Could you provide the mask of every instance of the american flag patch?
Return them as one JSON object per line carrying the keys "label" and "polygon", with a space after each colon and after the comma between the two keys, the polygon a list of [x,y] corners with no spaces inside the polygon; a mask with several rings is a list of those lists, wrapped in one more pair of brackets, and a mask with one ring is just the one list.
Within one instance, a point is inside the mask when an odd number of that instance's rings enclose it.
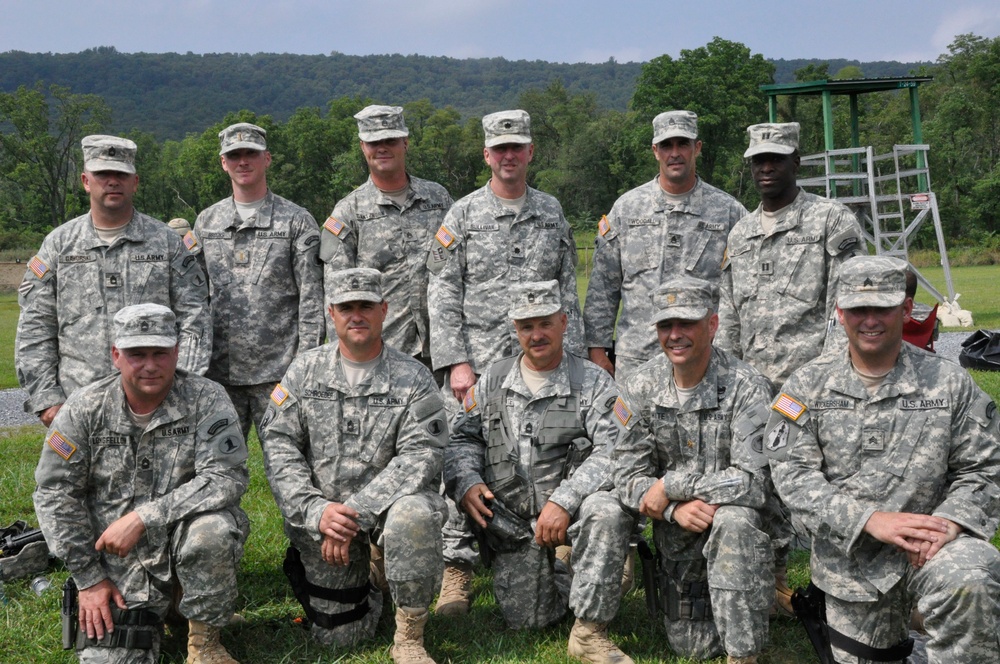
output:
{"label": "american flag patch", "polygon": [[273,403],[278,406],[281,406],[288,396],[287,391],[279,382],[272,391],[270,397]]}
{"label": "american flag patch", "polygon": [[615,401],[614,410],[613,408],[615,414],[623,426],[627,426],[632,416],[632,413],[619,396]]}
{"label": "american flag patch", "polygon": [[772,409],[778,412],[794,422],[797,421],[806,410],[806,406],[788,395],[782,392],[772,406]]}
{"label": "american flag patch", "polygon": [[192,231],[188,231],[183,238],[183,243],[188,250],[192,250],[198,243]]}
{"label": "american flag patch", "polygon": [[332,216],[328,217],[323,226],[328,231],[339,237],[345,226],[344,223]]}
{"label": "american flag patch", "polygon": [[28,264],[28,268],[34,273],[37,278],[42,279],[49,269],[48,267],[36,254]]}
{"label": "american flag patch", "polygon": [[464,408],[466,413],[467,412],[471,411],[477,404],[474,393],[476,387],[472,386],[467,392],[464,398],[463,403]]}
{"label": "american flag patch", "polygon": [[448,248],[455,241],[455,237],[442,225],[435,235],[435,238],[443,247]]}
{"label": "american flag patch", "polygon": [[55,452],[65,460],[69,460],[78,448],[75,445],[66,439],[57,431],[53,430],[46,442]]}
{"label": "american flag patch", "polygon": [[598,231],[602,237],[606,235],[610,230],[610,223],[605,214],[600,220],[598,226]]}

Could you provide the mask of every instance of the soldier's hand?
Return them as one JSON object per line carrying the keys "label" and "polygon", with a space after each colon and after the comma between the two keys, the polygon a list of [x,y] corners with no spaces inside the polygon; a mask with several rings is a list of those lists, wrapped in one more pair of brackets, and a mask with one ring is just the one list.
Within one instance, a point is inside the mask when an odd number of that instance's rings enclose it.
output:
{"label": "soldier's hand", "polygon": [[477,483],[470,488],[462,499],[461,504],[462,509],[473,518],[480,527],[487,528],[486,517],[492,518],[493,514],[485,504],[484,499],[489,500],[493,500],[494,496],[485,483]]}
{"label": "soldier's hand", "polygon": [[469,363],[462,363],[450,366],[450,386],[455,397],[459,402],[463,401],[466,393],[476,382],[476,376]]}
{"label": "soldier's hand", "polygon": [[89,638],[102,639],[106,632],[114,631],[114,625],[110,610],[110,604],[113,600],[118,608],[123,610],[128,609],[124,599],[117,587],[107,578],[87,588],[79,590],[78,598],[79,610],[78,617],[80,629],[86,633]]}
{"label": "soldier's hand", "polygon": [[708,504],[700,500],[696,500],[678,503],[673,512],[673,520],[686,530],[697,533],[704,532],[712,525],[717,506]]}
{"label": "soldier's hand", "polygon": [[124,558],[138,543],[145,531],[145,526],[141,518],[136,512],[132,511],[110,524],[97,541],[95,547],[98,551],[101,551]]}
{"label": "soldier's hand", "polygon": [[662,478],[658,478],[653,484],[640,501],[639,510],[641,514],[655,520],[663,520],[663,513],[669,505],[670,501],[666,494]]}
{"label": "soldier's hand", "polygon": [[963,530],[962,526],[949,520],[943,519],[947,524],[948,530],[943,536],[937,537],[936,541],[918,540],[909,539],[910,543],[919,546],[919,553],[907,551],[907,555],[910,563],[913,567],[919,569],[928,561],[946,544],[954,540]]}
{"label": "soldier's hand", "polygon": [[38,416],[43,425],[47,427],[51,426],[52,421],[62,406],[62,404],[58,404],[45,409],[40,412]]}
{"label": "soldier's hand", "polygon": [[350,561],[349,554],[350,542],[341,542],[324,535],[321,545],[321,551],[323,559],[326,563],[336,566],[347,566]]}
{"label": "soldier's hand", "polygon": [[[919,560],[921,552],[922,542],[938,543],[931,556],[946,542],[949,531],[949,521],[943,518],[922,514],[875,511],[862,529],[877,540],[892,545],[910,554],[917,554]],[[925,553],[930,553],[930,547]]]}
{"label": "soldier's hand", "polygon": [[566,544],[566,534],[571,518],[569,513],[559,505],[551,501],[547,501],[536,520],[535,541],[540,546],[553,548],[560,545]]}
{"label": "soldier's hand", "polygon": [[339,542],[348,543],[358,534],[360,528],[356,521],[359,515],[357,511],[342,503],[331,502],[325,509],[320,519],[319,530],[322,535],[330,537]]}
{"label": "soldier's hand", "polygon": [[589,348],[588,352],[590,361],[604,369],[614,378],[615,373],[615,368],[608,356],[605,348]]}

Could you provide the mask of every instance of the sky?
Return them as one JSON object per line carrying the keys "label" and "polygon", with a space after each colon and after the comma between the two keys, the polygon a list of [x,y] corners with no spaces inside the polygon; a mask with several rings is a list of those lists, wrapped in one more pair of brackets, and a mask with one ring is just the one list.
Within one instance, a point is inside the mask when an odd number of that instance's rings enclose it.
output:
{"label": "sky", "polygon": [[933,61],[946,52],[955,35],[969,33],[991,38],[1000,35],[1000,12],[996,0],[772,0],[766,3],[736,0],[703,0],[681,3],[664,0],[493,0],[242,0],[86,0],[0,0],[0,51],[71,53],[98,46],[113,46],[121,52],[268,53],[328,54],[334,51],[352,55],[401,53],[460,58],[494,57],[555,62],[644,62],[661,55],[679,56],[681,50],[704,46],[716,36],[742,43],[769,59],[842,58],[861,60]]}

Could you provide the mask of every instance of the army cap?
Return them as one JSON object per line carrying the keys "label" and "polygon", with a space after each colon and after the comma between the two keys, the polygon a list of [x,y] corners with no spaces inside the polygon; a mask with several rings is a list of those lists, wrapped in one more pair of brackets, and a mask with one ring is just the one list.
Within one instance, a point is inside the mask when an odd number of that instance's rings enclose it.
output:
{"label": "army cap", "polygon": [[653,119],[653,127],[654,133],[653,144],[657,144],[669,138],[676,137],[682,137],[692,139],[697,139],[697,115],[691,111],[681,110],[662,112]]}
{"label": "army cap", "polygon": [[218,134],[220,141],[220,155],[240,149],[248,149],[258,151],[266,151],[266,131],[259,126],[249,123],[238,123],[228,126]]}
{"label": "army cap", "polygon": [[905,298],[907,263],[895,258],[884,256],[865,256],[852,257],[840,266],[837,304],[840,309],[849,309],[863,307],[875,307],[890,308],[902,304]]}
{"label": "army cap", "polygon": [[547,281],[521,282],[513,284],[510,291],[510,306],[509,315],[512,320],[522,320],[530,318],[543,317],[559,312],[562,308],[560,297],[559,283],[556,279]]}
{"label": "army cap", "polygon": [[182,237],[188,233],[191,229],[190,223],[185,218],[174,218],[167,222],[168,227],[172,229]]}
{"label": "army cap", "polygon": [[334,305],[353,301],[383,302],[384,298],[382,288],[382,274],[379,270],[371,268],[350,268],[337,271],[332,274],[329,282],[332,286],[329,296],[329,303]]}
{"label": "army cap", "polygon": [[153,347],[172,348],[177,345],[176,317],[171,309],[163,305],[150,303],[125,306],[114,315],[115,345],[119,350],[142,347]]}
{"label": "army cap", "polygon": [[528,144],[532,143],[530,127],[530,115],[524,110],[509,110],[490,114],[483,117],[482,122],[485,134],[485,147],[492,147],[498,145],[513,143],[522,144]]}
{"label": "army cap", "polygon": [[750,141],[748,149],[744,152],[744,158],[748,158],[761,153],[768,153],[788,155],[798,150],[800,126],[796,121],[791,123],[767,123],[751,125],[747,130]]}
{"label": "army cap", "polygon": [[365,142],[373,142],[387,139],[408,137],[409,133],[404,120],[402,107],[379,105],[370,105],[353,116],[357,121],[359,139]]}
{"label": "army cap", "polygon": [[719,286],[711,282],[693,277],[677,277],[663,283],[653,292],[652,301],[654,309],[653,325],[665,320],[674,319],[695,321],[702,319],[718,309],[719,297]]}
{"label": "army cap", "polygon": [[109,135],[91,135],[83,138],[81,142],[84,156],[84,169],[92,173],[102,171],[113,171],[136,174],[135,163],[137,145],[131,140]]}

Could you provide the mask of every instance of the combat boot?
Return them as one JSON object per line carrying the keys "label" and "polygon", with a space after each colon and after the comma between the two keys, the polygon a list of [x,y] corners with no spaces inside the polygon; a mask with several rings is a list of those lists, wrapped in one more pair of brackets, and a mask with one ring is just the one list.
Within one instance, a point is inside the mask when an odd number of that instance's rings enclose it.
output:
{"label": "combat boot", "polygon": [[572,565],[571,561],[572,555],[572,547],[568,545],[560,545],[555,548],[555,559],[562,562],[565,565],[567,573],[572,574]]}
{"label": "combat boot", "polygon": [[752,655],[744,657],[735,657],[727,654],[727,664],[757,664],[757,655]]}
{"label": "combat boot", "polygon": [[233,659],[222,645],[219,639],[220,633],[219,628],[200,621],[190,620],[189,624],[187,664],[239,664],[237,660]]}
{"label": "combat boot", "polygon": [[385,572],[384,556],[381,548],[375,544],[370,544],[370,582],[382,592],[383,598],[390,598],[390,591],[388,581]]}
{"label": "combat boot", "polygon": [[435,614],[445,616],[456,616],[468,614],[470,607],[470,598],[473,575],[473,568],[471,564],[465,563],[447,563],[444,572],[442,586],[435,608]]}
{"label": "combat boot", "polygon": [[635,562],[637,549],[637,545],[631,544],[628,549],[621,582],[621,597],[623,597],[632,590],[635,584]]}
{"label": "combat boot", "polygon": [[426,608],[418,608],[398,607],[395,614],[396,628],[393,640],[394,644],[391,649],[391,655],[395,664],[436,664],[426,651],[423,642],[424,628],[430,615]]}
{"label": "combat boot", "polygon": [[791,603],[791,597],[793,592],[787,584],[787,567],[783,565],[774,568],[774,579],[775,597],[771,612],[771,617],[794,617],[794,610]]}
{"label": "combat boot", "polygon": [[619,649],[607,636],[607,623],[596,623],[582,620],[577,618],[570,632],[567,651],[569,655],[582,661],[594,664],[633,664],[633,660]]}

